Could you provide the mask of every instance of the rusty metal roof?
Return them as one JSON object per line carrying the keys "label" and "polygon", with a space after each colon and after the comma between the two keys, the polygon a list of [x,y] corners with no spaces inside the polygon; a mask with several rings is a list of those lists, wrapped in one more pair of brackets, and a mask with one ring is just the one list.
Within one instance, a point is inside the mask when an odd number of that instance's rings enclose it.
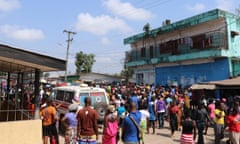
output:
{"label": "rusty metal roof", "polygon": [[202,89],[213,90],[217,89],[221,88],[219,89],[230,88],[239,88],[240,86],[240,76],[238,77],[237,77],[229,79],[222,80],[216,81],[205,82],[203,83],[194,84],[189,88],[196,90]]}
{"label": "rusty metal roof", "polygon": [[229,79],[222,80],[218,81],[213,81],[209,83],[221,86],[240,86],[240,76],[238,77],[237,77]]}
{"label": "rusty metal roof", "polygon": [[199,90],[203,89],[212,90],[216,89],[216,88],[215,84],[209,84],[205,83],[207,84],[193,84],[190,88],[194,90]]}
{"label": "rusty metal roof", "polygon": [[23,72],[32,71],[36,69],[38,69],[42,72],[55,71],[64,71],[66,66],[66,61],[61,59],[56,58],[49,56],[43,55],[41,54],[28,51],[19,48],[15,48],[7,45],[0,44],[0,71],[3,72]]}

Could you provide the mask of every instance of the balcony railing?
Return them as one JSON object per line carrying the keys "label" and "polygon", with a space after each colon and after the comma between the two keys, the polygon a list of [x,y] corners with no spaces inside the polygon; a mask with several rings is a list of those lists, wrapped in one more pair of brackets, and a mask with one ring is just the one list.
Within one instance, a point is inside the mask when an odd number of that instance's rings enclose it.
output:
{"label": "balcony railing", "polygon": [[[156,61],[157,58],[159,62],[165,62],[167,61],[166,57],[173,56],[189,55],[197,53],[202,53],[203,55],[199,56],[199,58],[204,56],[204,54],[210,56],[206,53],[214,53],[217,56],[221,56],[221,53],[217,53],[215,52],[224,49],[228,49],[226,39],[225,33],[221,32],[210,32],[208,33],[202,34],[190,37],[186,37],[175,40],[171,40],[167,42],[163,43],[160,43],[156,46],[151,49],[154,53],[152,54],[151,55],[150,48],[144,48],[145,50],[144,52],[143,49],[136,50],[132,50],[126,53],[127,62],[146,61],[147,63],[149,62]],[[142,56],[145,55],[145,57]]]}

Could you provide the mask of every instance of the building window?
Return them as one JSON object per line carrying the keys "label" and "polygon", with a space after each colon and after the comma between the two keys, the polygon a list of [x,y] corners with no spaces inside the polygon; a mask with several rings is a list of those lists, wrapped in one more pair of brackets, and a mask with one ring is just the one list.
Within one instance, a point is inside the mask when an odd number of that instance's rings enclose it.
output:
{"label": "building window", "polygon": [[172,40],[168,42],[167,41],[167,46],[169,50],[171,53],[172,54],[178,54],[178,49],[177,40]]}
{"label": "building window", "polygon": [[211,35],[207,35],[204,41],[204,48],[208,48],[212,47],[213,43],[213,36]]}
{"label": "building window", "polygon": [[150,58],[153,58],[154,54],[153,50],[154,52],[153,46],[150,46],[150,50],[149,48],[150,52]]}
{"label": "building window", "polygon": [[172,53],[171,52],[171,51],[172,50],[168,49],[167,42],[163,43],[161,43],[160,46],[160,54]]}
{"label": "building window", "polygon": [[191,37],[184,37],[186,38],[181,38],[177,40],[177,44],[179,45],[190,46],[188,47],[193,47],[193,42]]}
{"label": "building window", "polygon": [[143,73],[139,73],[137,74],[136,75],[136,80],[137,84],[143,84],[144,74]]}
{"label": "building window", "polygon": [[142,48],[141,49],[141,57],[146,57],[146,48],[144,47]]}
{"label": "building window", "polygon": [[204,43],[205,35],[203,34],[201,35],[194,36],[192,37],[193,43],[193,49],[203,49],[204,47]]}
{"label": "building window", "polygon": [[193,42],[191,37],[186,37],[185,39],[184,37],[185,44],[191,48],[193,47]]}
{"label": "building window", "polygon": [[159,55],[160,53],[161,55],[161,44],[158,44]]}
{"label": "building window", "polygon": [[177,45],[178,47],[177,40],[172,40],[164,43],[162,43],[159,45],[160,49],[159,47],[160,51],[160,54],[177,54],[178,53],[177,50],[178,52],[177,47],[178,49]]}

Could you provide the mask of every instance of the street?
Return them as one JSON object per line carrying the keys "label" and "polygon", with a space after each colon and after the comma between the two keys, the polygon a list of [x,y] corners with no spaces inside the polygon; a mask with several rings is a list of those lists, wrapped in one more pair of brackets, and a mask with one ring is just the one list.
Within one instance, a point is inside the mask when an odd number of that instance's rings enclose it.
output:
{"label": "street", "polygon": [[[179,144],[180,142],[181,131],[176,131],[174,136],[171,139],[170,135],[170,131],[168,123],[166,121],[166,124],[164,128],[160,129],[156,128],[156,130],[155,134],[151,134],[151,128],[150,130],[150,134],[146,135],[145,136],[145,144]],[[212,127],[208,128],[208,134],[203,136],[205,137],[204,138],[205,144],[214,144],[214,132]],[[221,144],[225,144],[227,139],[227,135],[225,132],[225,138],[223,139]],[[60,138],[60,144],[64,144],[64,139],[61,135]],[[99,142],[101,142],[101,136],[100,134]],[[124,144],[121,142],[117,143],[120,144]],[[197,142],[197,138],[196,136],[196,141],[194,142]]]}

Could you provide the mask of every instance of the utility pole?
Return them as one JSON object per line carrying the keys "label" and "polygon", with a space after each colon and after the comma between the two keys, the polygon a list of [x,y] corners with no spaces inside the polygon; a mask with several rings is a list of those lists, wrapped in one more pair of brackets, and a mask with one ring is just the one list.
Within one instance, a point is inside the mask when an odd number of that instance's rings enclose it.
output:
{"label": "utility pole", "polygon": [[65,76],[64,81],[67,82],[67,72],[68,68],[67,70],[68,66],[68,57],[69,53],[70,43],[72,42],[73,38],[70,36],[78,33],[72,31],[64,30],[63,32],[68,34],[68,39],[66,40],[67,44],[66,60],[66,65]]}

